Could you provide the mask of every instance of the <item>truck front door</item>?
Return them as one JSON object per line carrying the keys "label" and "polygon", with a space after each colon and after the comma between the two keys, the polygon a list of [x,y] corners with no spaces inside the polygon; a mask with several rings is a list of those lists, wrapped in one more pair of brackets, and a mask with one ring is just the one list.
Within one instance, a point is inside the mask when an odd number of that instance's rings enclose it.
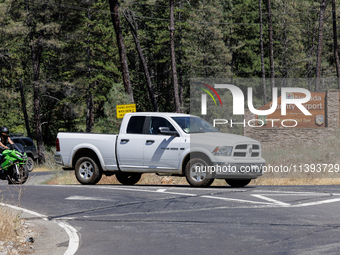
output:
{"label": "truck front door", "polygon": [[150,170],[178,170],[179,164],[180,146],[182,137],[160,134],[159,131],[159,127],[168,127],[172,131],[177,131],[174,127],[168,120],[163,117],[150,116],[146,122],[147,127],[145,136],[144,145],[144,167]]}

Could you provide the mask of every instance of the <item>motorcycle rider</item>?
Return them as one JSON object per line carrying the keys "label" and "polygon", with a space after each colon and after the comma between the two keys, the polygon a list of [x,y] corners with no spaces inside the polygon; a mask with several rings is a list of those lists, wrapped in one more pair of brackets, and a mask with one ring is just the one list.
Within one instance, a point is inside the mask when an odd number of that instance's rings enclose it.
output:
{"label": "motorcycle rider", "polygon": [[[8,135],[9,135],[9,129],[6,127],[1,127],[0,130],[0,162],[2,159],[2,153],[5,149],[9,149],[9,147],[7,145],[8,143],[13,146],[14,144]],[[2,176],[6,174],[6,171],[2,169],[0,171],[0,176]]]}
{"label": "motorcycle rider", "polygon": [[[20,150],[18,146],[13,142],[9,136],[9,129],[6,127],[1,127],[0,130],[0,164],[1,162],[0,171],[0,179],[3,180],[8,180],[9,185],[10,184],[21,184],[25,183],[28,177],[28,169],[24,166],[20,166],[19,162],[17,163],[14,168],[9,168],[14,162],[10,161],[14,159],[4,157],[5,161],[3,162],[2,156],[3,158],[3,151],[7,149],[11,149],[7,146],[8,143],[12,150],[13,149],[14,149],[18,151]],[[12,151],[10,151],[10,154],[12,154]],[[21,158],[21,161],[23,161],[23,158]],[[25,162],[22,163],[25,164]]]}
{"label": "motorcycle rider", "polygon": [[8,149],[10,148],[6,145],[9,144],[13,147],[14,145],[13,141],[12,141],[8,135],[9,135],[9,129],[6,127],[1,127],[0,130],[0,146],[4,148],[4,149]]}

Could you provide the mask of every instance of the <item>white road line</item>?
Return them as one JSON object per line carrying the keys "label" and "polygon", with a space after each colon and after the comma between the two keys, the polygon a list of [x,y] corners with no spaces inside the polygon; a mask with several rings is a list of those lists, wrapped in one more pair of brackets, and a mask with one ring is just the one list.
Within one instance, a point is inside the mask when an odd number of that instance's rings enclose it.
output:
{"label": "white road line", "polygon": [[[135,188],[137,189],[130,188],[126,188],[110,187],[105,187],[105,189],[122,190],[133,191],[142,192],[159,193],[161,192],[157,190],[151,190],[141,189]],[[169,194],[173,194],[185,196],[198,196],[197,194],[183,193],[173,192],[165,191],[161,193]]]}
{"label": "white road line", "polygon": [[[121,187],[115,187],[108,185],[96,185],[92,186],[86,186],[87,188],[98,189],[127,189],[129,188],[124,188],[123,185],[119,185]],[[40,187],[44,186],[47,187],[56,187],[61,188],[59,187],[76,188],[84,188],[84,186],[82,185],[35,185]],[[198,188],[200,187],[195,187],[195,190],[206,191],[214,191],[218,190],[218,189],[210,187]],[[170,187],[167,189],[185,190],[189,190],[193,188],[189,186],[185,187],[177,187],[173,186],[175,187]],[[228,191],[236,192],[234,191],[240,192],[244,192],[248,190],[244,189],[234,188],[230,188],[227,185],[228,189]],[[164,185],[154,185],[155,188]],[[134,186],[139,188],[142,186]],[[131,188],[128,190],[136,190]],[[138,188],[136,189],[141,190],[143,189],[138,189]],[[114,185],[117,186],[119,186],[118,185]]]}
{"label": "white road line", "polygon": [[257,197],[257,195],[274,196],[330,196],[335,194],[327,193],[302,193],[292,194],[294,193],[286,194],[277,194],[268,193],[264,194],[255,194],[252,196],[256,195]]}
{"label": "white road line", "polygon": [[[331,194],[329,193],[322,193],[308,192],[304,192],[300,191],[302,192],[294,191],[284,191],[268,190],[254,190],[255,193],[278,193],[285,194],[283,193],[292,194],[290,193],[297,194]],[[338,193],[337,195],[339,195]]]}
{"label": "white road line", "polygon": [[79,245],[79,237],[76,229],[67,223],[63,222],[60,222],[58,225],[64,229],[67,233],[69,236],[69,244],[68,248],[64,254],[65,255],[72,255],[76,253],[78,249]]}
{"label": "white road line", "polygon": [[261,204],[272,205],[273,203],[260,202],[247,200],[238,199],[228,198],[221,197],[209,196],[203,195],[205,196],[201,196],[199,197],[208,198],[217,199],[229,201],[233,201],[237,202],[246,203]]}
{"label": "white road line", "polygon": [[[207,198],[223,200],[228,201],[234,201],[244,203],[260,204],[271,205],[272,203],[259,202],[255,201],[245,200],[239,199],[227,198],[211,196],[204,196],[206,195],[201,196],[198,194],[183,193],[166,191],[167,189],[150,190],[142,189],[122,188],[109,187],[109,189],[124,190],[142,192],[160,193],[167,194],[171,194],[185,196],[193,196]],[[94,198],[86,197],[76,196],[72,196],[65,199],[82,200],[101,200],[98,198],[99,199],[92,197]]]}
{"label": "white road line", "polygon": [[[91,188],[109,189],[116,190],[142,192],[161,193],[168,194],[172,194],[184,196],[194,196],[199,197],[216,199],[228,201],[233,201],[237,202],[246,203],[259,204],[276,206],[293,207],[299,207],[316,205],[328,203],[339,202],[340,198],[326,200],[308,203],[292,205],[290,204],[266,197],[267,196],[299,195],[304,196],[315,196],[340,195],[339,193],[320,193],[306,192],[284,191],[279,191],[257,190],[255,191],[256,193],[261,192],[266,194],[251,194],[251,195],[267,201],[272,203],[259,202],[248,200],[228,198],[219,197],[211,196],[202,196],[198,194],[183,193],[175,192],[163,191],[163,189],[154,190],[150,190],[137,188],[133,188],[115,187],[106,186],[104,187],[88,187]],[[48,186],[67,187],[71,187],[67,185],[46,185]],[[80,186],[71,186],[73,187],[83,187],[79,185]],[[209,190],[207,189],[199,189],[202,190]],[[280,192],[282,194],[276,194]],[[236,191],[241,191],[240,189]]]}
{"label": "white road line", "polygon": [[[79,237],[76,229],[67,223],[65,222],[61,222],[57,223],[55,220],[51,220],[56,223],[65,230],[69,237],[69,243],[68,248],[64,254],[65,255],[71,255],[75,254],[79,247]],[[22,211],[41,218],[46,221],[48,221],[48,220],[47,216],[27,209],[7,204],[3,203],[0,203],[1,206],[5,206],[14,209]]]}
{"label": "white road line", "polygon": [[107,199],[98,197],[94,197],[78,196],[71,196],[64,199],[69,200],[87,200],[102,201],[111,201],[111,199]]}
{"label": "white road line", "polygon": [[278,205],[286,206],[290,206],[290,204],[286,203],[270,198],[266,197],[262,195],[251,194],[253,195],[252,196],[268,201]]}
{"label": "white road line", "polygon": [[313,202],[300,204],[293,205],[290,207],[299,207],[310,206],[324,204],[338,202],[340,202],[340,198],[333,198],[335,199],[330,199],[326,200]]}
{"label": "white road line", "polygon": [[15,206],[3,203],[0,203],[1,207],[2,206],[8,207],[13,209],[22,211],[30,214],[41,218],[46,221],[48,221],[48,220],[47,216],[33,211],[27,210],[27,209]]}
{"label": "white road line", "polygon": [[[137,189],[127,188],[120,188],[112,187],[108,187],[108,189],[123,190],[134,191],[141,192],[145,192],[158,193],[161,191],[155,190],[138,189],[136,188]],[[197,194],[183,193],[176,192],[164,191],[165,192],[161,192],[167,194],[172,194],[186,196],[198,196]]]}

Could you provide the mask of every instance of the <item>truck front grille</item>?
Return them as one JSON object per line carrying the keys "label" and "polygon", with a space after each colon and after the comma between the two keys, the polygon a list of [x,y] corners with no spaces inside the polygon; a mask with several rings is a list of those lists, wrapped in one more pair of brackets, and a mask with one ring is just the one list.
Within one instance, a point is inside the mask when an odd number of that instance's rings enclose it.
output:
{"label": "truck front grille", "polygon": [[245,157],[246,156],[246,152],[234,152],[234,157]]}
{"label": "truck front grille", "polygon": [[260,157],[260,146],[257,144],[239,144],[235,146],[233,152],[233,157],[252,157],[252,158],[256,157]]}

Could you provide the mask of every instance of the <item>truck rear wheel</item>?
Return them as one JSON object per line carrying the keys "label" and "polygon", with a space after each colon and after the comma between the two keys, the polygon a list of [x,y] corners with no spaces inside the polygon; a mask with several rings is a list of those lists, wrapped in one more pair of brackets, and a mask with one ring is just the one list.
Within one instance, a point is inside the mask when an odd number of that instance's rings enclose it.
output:
{"label": "truck rear wheel", "polygon": [[81,158],[77,160],[77,162],[75,166],[75,174],[77,179],[81,184],[88,185],[93,185],[99,182],[102,176],[102,172],[99,168],[97,162],[96,164],[95,160],[89,157],[81,157]]}
{"label": "truck rear wheel", "polygon": [[186,166],[185,170],[185,174],[187,181],[191,186],[200,187],[206,187],[210,186],[213,182],[214,180],[210,171],[208,171],[208,165],[205,160],[198,158],[194,158],[189,160]]}
{"label": "truck rear wheel", "polygon": [[251,180],[252,179],[225,179],[225,180],[231,187],[235,187],[235,188],[239,187],[243,187],[249,184]]}
{"label": "truck rear wheel", "polygon": [[137,183],[140,179],[141,178],[141,174],[139,173],[117,173],[116,176],[117,179],[121,184],[126,185],[133,185]]}

